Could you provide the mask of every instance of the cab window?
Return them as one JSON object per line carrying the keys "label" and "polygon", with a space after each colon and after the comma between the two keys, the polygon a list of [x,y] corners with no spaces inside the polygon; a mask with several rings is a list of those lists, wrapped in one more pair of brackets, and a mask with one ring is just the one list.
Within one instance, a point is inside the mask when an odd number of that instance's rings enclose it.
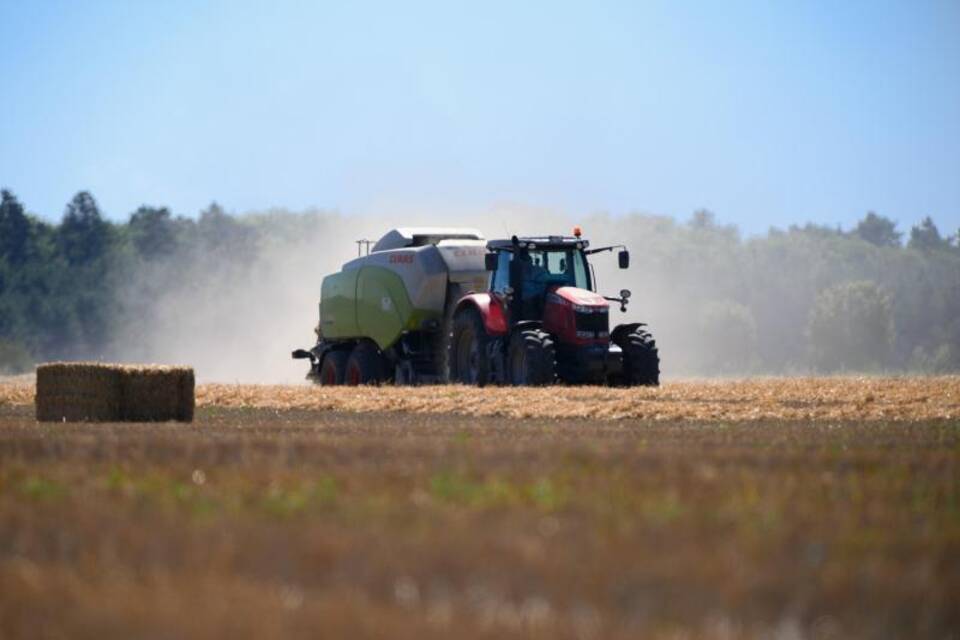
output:
{"label": "cab window", "polygon": [[497,267],[491,276],[492,280],[490,288],[492,292],[503,293],[509,287],[510,261],[512,257],[512,253],[505,251],[498,252],[498,260]]}
{"label": "cab window", "polygon": [[581,250],[570,248],[551,248],[542,250],[538,249],[529,251],[534,272],[533,280],[548,285],[571,286],[591,290],[591,280],[587,271],[586,260]]}

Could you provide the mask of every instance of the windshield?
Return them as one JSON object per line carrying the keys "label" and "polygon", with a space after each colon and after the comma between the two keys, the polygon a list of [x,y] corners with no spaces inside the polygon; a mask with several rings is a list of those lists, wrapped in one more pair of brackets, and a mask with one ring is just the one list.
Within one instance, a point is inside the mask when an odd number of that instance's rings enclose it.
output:
{"label": "windshield", "polygon": [[547,287],[554,285],[571,286],[591,290],[589,274],[583,253],[577,248],[547,248],[528,251],[531,265],[530,279]]}

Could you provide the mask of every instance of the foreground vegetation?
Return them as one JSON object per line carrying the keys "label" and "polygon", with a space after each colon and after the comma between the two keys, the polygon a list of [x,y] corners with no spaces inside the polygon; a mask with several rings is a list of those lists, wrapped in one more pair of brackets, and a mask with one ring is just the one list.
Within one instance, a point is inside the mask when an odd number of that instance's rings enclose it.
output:
{"label": "foreground vegetation", "polygon": [[193,424],[40,425],[27,404],[0,407],[0,638],[204,637],[536,637],[945,637],[960,626],[960,424],[954,420],[884,422],[802,421],[708,422],[528,419],[400,413],[357,413],[275,408],[232,408],[206,403]]}

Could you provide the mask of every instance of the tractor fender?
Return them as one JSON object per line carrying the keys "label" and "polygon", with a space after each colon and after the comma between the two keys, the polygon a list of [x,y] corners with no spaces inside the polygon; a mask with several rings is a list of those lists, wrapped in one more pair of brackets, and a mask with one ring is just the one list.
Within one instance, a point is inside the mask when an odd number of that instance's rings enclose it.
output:
{"label": "tractor fender", "polygon": [[459,300],[454,310],[454,315],[462,309],[472,305],[480,314],[486,330],[489,335],[496,336],[506,335],[508,330],[505,313],[501,303],[488,293],[470,293]]}
{"label": "tractor fender", "polygon": [[628,323],[619,325],[613,329],[610,334],[611,343],[619,344],[620,340],[627,334],[643,326],[647,326],[646,323]]}

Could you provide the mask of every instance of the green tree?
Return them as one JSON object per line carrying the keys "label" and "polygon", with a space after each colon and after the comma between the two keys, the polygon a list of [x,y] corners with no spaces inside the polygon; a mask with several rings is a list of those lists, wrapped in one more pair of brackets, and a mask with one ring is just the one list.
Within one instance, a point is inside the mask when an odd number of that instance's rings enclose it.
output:
{"label": "green tree", "polygon": [[9,264],[15,266],[22,265],[29,257],[30,221],[26,215],[22,206],[15,196],[10,191],[3,189],[0,193],[0,260],[4,260]]}
{"label": "green tree", "polygon": [[930,217],[928,216],[923,219],[919,225],[912,227],[910,238],[908,244],[909,248],[927,252],[947,248],[950,242],[941,237],[938,229]]}
{"label": "green tree", "polygon": [[72,265],[88,264],[97,260],[104,256],[108,250],[110,242],[110,224],[103,220],[95,200],[89,192],[83,191],[76,194],[67,206],[59,230],[59,249],[62,256]]}
{"label": "green tree", "polygon": [[201,212],[196,226],[199,243],[206,251],[237,256],[250,255],[255,251],[256,237],[258,229],[240,221],[235,217],[227,214],[219,204],[213,202],[209,207]]}
{"label": "green tree", "polygon": [[96,201],[90,193],[84,191],[76,194],[67,205],[61,224],[56,229],[56,252],[50,261],[57,266],[50,283],[54,308],[44,307],[46,312],[55,311],[60,318],[58,325],[46,336],[44,353],[59,358],[85,358],[105,356],[115,328],[122,320],[122,313],[117,296],[119,283],[130,278],[131,263],[126,258],[122,229],[118,232],[113,225],[103,219]]}
{"label": "green tree", "polygon": [[808,331],[814,366],[822,371],[852,370],[857,371],[877,370],[887,365],[894,342],[894,328],[891,298],[881,287],[871,281],[857,281],[834,285],[820,292],[815,299],[809,318]]}
{"label": "green tree", "polygon": [[887,218],[870,211],[857,225],[853,232],[854,235],[877,246],[884,247],[897,247],[901,246],[902,233],[897,231],[895,222]]}
{"label": "green tree", "polygon": [[789,232],[794,235],[802,234],[825,239],[838,237],[843,235],[842,229],[839,226],[835,227],[812,223],[807,223],[802,226],[792,224],[789,228]]}
{"label": "green tree", "polygon": [[140,207],[132,214],[128,224],[128,232],[132,242],[139,255],[149,260],[173,254],[177,247],[177,236],[176,223],[172,218],[169,210],[165,207],[152,207],[144,205]]}

